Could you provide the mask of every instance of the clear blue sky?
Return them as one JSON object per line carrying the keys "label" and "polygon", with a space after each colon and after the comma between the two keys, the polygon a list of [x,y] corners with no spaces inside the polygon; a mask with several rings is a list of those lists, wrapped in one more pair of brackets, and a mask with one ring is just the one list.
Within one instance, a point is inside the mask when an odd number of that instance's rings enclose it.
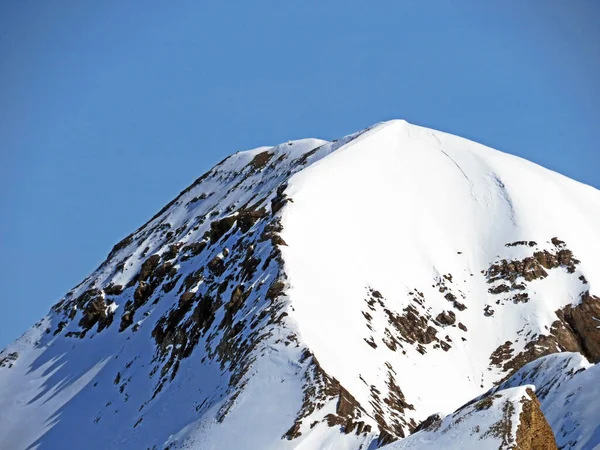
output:
{"label": "clear blue sky", "polygon": [[135,229],[213,164],[234,151],[305,137],[336,138],[382,120],[395,118],[457,134],[526,158],[600,189],[600,2],[595,0],[311,1],[108,1],[12,0],[0,4],[0,252],[0,310],[0,348],[21,334],[69,290],[100,264],[114,244]]}

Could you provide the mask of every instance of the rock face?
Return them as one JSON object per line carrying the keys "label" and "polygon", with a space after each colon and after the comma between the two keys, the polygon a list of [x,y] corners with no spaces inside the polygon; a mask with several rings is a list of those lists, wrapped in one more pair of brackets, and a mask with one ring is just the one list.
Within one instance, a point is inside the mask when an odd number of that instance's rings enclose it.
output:
{"label": "rock face", "polygon": [[[106,261],[57,303],[44,318],[0,354],[0,446],[17,449],[87,448],[195,449],[214,448],[270,449],[375,448],[390,444],[406,448],[464,448],[456,443],[471,442],[474,448],[552,448],[545,415],[562,449],[584,449],[599,444],[597,412],[587,404],[599,395],[591,380],[600,356],[600,307],[595,286],[600,285],[600,192],[522,160],[460,138],[393,120],[332,142],[309,139],[233,154],[193,183],[148,222],[113,247]],[[580,365],[550,358],[564,352],[581,357]],[[540,362],[552,369],[553,379],[542,378]],[[542,414],[531,386],[536,386]]]}
{"label": "rock face", "polygon": [[519,419],[516,436],[516,445],[515,449],[524,450],[557,450],[556,442],[553,432],[546,419],[541,409],[540,404],[532,389],[527,389],[528,399],[523,399],[522,410]]}
{"label": "rock face", "polygon": [[581,295],[581,303],[574,306],[570,304],[562,310],[557,312],[558,316],[569,325],[578,342],[578,350],[592,362],[596,363],[600,362],[600,327],[599,323],[600,313],[600,298],[596,296],[591,296],[588,291]]}
{"label": "rock face", "polygon": [[570,304],[556,311],[557,320],[552,323],[549,334],[540,335],[528,342],[520,353],[513,355],[512,350],[512,342],[508,341],[497,349],[490,358],[491,362],[507,372],[505,379],[529,362],[546,355],[564,351],[581,353],[590,361],[596,363],[600,362],[600,329],[598,325],[600,314],[600,299],[584,291],[580,297],[580,303],[574,305]]}

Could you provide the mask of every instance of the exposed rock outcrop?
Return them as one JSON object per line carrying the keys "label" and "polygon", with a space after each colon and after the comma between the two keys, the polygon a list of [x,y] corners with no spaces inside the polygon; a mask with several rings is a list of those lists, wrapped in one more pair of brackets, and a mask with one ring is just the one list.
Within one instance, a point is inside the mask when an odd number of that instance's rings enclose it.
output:
{"label": "exposed rock outcrop", "polygon": [[544,415],[541,409],[540,403],[532,389],[527,389],[528,398],[523,398],[521,402],[522,404],[522,410],[519,416],[519,422],[516,435],[516,446],[512,448],[515,450],[557,450],[556,441],[553,432]]}
{"label": "exposed rock outcrop", "polygon": [[506,379],[526,364],[543,356],[560,352],[577,352],[582,354],[592,362],[600,362],[600,331],[598,327],[600,322],[600,297],[590,295],[587,291],[581,296],[580,303],[573,305],[569,305],[555,312],[559,319],[552,323],[548,334],[540,335],[529,341],[521,352],[514,354],[511,342],[507,342],[496,349],[490,358],[492,364],[501,367],[506,373],[505,377],[498,383]]}

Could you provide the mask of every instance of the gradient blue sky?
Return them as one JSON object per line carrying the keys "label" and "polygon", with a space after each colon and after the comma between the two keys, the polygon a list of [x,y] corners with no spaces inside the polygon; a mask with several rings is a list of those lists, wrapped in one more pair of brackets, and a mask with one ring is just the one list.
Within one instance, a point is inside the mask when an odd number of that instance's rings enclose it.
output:
{"label": "gradient blue sky", "polygon": [[600,189],[600,25],[600,2],[594,0],[350,1],[154,1],[12,0],[0,4],[0,248],[2,255],[0,266],[0,348],[21,334],[69,290],[100,264],[114,244],[135,229],[213,164],[234,151],[305,137],[334,139],[382,120],[395,118],[457,134],[526,158]]}

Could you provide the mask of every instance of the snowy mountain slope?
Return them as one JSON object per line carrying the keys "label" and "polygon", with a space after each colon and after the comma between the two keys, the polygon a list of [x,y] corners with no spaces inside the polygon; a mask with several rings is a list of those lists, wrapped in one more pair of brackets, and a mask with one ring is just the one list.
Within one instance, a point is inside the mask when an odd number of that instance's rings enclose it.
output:
{"label": "snowy mountain slope", "polygon": [[63,449],[66,435],[72,448],[229,448],[368,449],[407,436],[419,423],[435,412],[450,413],[542,355],[563,351],[579,352],[593,362],[600,360],[600,300],[592,294],[600,281],[600,192],[518,158],[451,135],[393,120],[332,142],[309,139],[234,154],[201,177],[147,223],[114,247],[106,261],[51,310],[38,324],[0,354],[0,443],[7,448]]}
{"label": "snowy mountain slope", "polygon": [[573,449],[577,448],[588,449],[600,448],[600,378],[600,368],[599,364],[591,365],[581,354],[564,352],[560,354],[545,356],[526,365],[496,389],[503,389],[530,384],[535,385],[537,394],[541,404],[541,409],[555,433],[558,446],[562,449]]}
{"label": "snowy mountain slope", "polygon": [[385,450],[405,450],[412,449],[419,450],[452,448],[484,450],[510,450],[516,448],[523,450],[552,450],[557,448],[553,433],[540,409],[539,402],[535,395],[533,386],[523,386],[501,390],[462,407],[454,413],[442,418],[438,415],[432,416],[428,421],[423,423],[423,427],[407,438],[384,447]]}
{"label": "snowy mountain slope", "polygon": [[[297,448],[305,440],[282,441],[303,403],[302,379],[312,359],[294,337],[294,328],[285,322],[287,299],[281,296],[285,279],[277,246],[285,244],[278,235],[280,224],[275,211],[286,203],[278,189],[291,174],[346,143],[352,136],[332,144],[316,140],[305,140],[234,154],[201,178],[149,222],[114,247],[105,263],[53,307],[51,313],[0,355],[10,359],[0,372],[0,442],[8,448],[63,448],[66,435],[72,448],[162,448],[166,447],[233,448],[245,441],[255,448]],[[373,438],[369,435],[352,435],[339,439],[338,430],[321,424],[313,433],[322,443],[334,435],[337,447],[347,442],[350,449]],[[341,388],[331,387],[319,414],[335,413],[335,399]],[[271,394],[282,404],[272,404]]]}
{"label": "snowy mountain slope", "polygon": [[[597,191],[522,160],[447,134],[413,126],[401,121],[382,124],[377,130],[363,134],[345,147],[292,178],[288,192],[295,204],[284,212],[282,236],[289,246],[282,250],[291,286],[290,292],[302,337],[327,372],[339,380],[363,405],[376,401],[372,386],[384,394],[391,375],[405,396],[404,422],[424,420],[423,411],[451,411],[504,376],[511,361],[537,336],[546,334],[557,320],[556,311],[579,300],[599,281],[600,207]],[[498,261],[533,258],[529,268],[503,270]],[[407,433],[409,424],[402,424],[396,431]],[[345,326],[332,328],[331,317]],[[596,332],[589,340],[599,342],[600,335]],[[569,339],[558,345],[576,344]]]}

